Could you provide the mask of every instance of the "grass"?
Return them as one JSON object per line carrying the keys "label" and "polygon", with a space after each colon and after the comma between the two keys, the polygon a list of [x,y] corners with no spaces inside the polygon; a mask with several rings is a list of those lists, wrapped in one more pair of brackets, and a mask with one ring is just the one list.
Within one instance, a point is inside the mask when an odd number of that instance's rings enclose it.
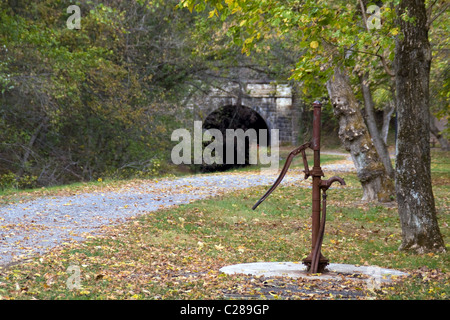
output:
{"label": "grass", "polygon": [[[360,202],[362,191],[354,173],[338,173],[348,182],[345,187],[336,187],[328,190],[326,231],[322,251],[333,263],[346,263],[394,268],[408,272],[411,276],[373,291],[357,282],[344,282],[331,283],[283,278],[274,279],[224,275],[218,271],[223,266],[238,263],[264,261],[300,261],[309,253],[310,239],[311,189],[281,186],[255,211],[250,209],[268,187],[257,187],[173,208],[156,211],[130,220],[126,225],[104,227],[101,236],[92,237],[83,242],[68,244],[27,262],[0,270],[0,296],[4,299],[214,299],[238,298],[317,299],[342,298],[375,299],[450,299],[448,270],[449,266],[449,253],[419,255],[398,251],[401,239],[401,231],[395,205],[368,204]],[[449,195],[450,167],[448,153],[433,152],[432,164],[434,188],[440,228],[447,244],[449,240]],[[66,272],[71,264],[80,268],[81,288],[69,290],[67,286],[71,273]],[[326,176],[333,176],[334,172],[326,172]],[[327,161],[324,154],[322,161]]]}

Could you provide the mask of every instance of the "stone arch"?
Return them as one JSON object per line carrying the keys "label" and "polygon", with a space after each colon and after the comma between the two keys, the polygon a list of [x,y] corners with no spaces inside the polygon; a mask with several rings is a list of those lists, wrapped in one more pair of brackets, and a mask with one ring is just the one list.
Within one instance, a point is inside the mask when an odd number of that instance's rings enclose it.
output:
{"label": "stone arch", "polygon": [[194,114],[194,119],[203,121],[213,112],[225,106],[232,105],[241,105],[251,109],[261,116],[265,122],[269,131],[273,129],[279,129],[279,143],[287,143],[292,145],[296,145],[299,130],[298,111],[294,104],[293,89],[287,84],[281,84],[270,81],[244,80],[240,79],[239,81],[231,81],[222,83],[220,86],[216,86],[200,92],[192,96],[187,104]]}

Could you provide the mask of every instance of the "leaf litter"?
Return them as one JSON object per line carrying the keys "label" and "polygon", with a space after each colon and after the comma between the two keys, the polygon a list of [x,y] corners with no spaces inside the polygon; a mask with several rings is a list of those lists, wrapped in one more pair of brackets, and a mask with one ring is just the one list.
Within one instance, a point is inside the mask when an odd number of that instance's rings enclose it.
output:
{"label": "leaf litter", "polygon": [[[367,294],[355,282],[344,279],[329,281],[284,278],[252,277],[244,275],[230,276],[217,271],[224,265],[226,255],[249,255],[254,250],[241,246],[234,248],[217,241],[212,244],[207,241],[215,235],[192,238],[195,243],[187,247],[181,243],[190,242],[181,235],[174,235],[172,241],[165,238],[158,242],[158,227],[141,234],[144,223],[136,217],[144,214],[151,220],[153,211],[174,207],[178,205],[255,186],[272,184],[277,175],[276,171],[263,174],[239,172],[237,173],[213,174],[174,179],[132,182],[113,188],[96,190],[83,194],[43,197],[30,201],[0,207],[0,265],[9,265],[7,277],[17,280],[12,288],[12,295],[34,297],[38,291],[52,292],[53,298],[67,298],[67,265],[80,265],[83,287],[70,293],[75,297],[91,296],[102,299],[169,299],[173,298],[202,299],[230,298],[235,299],[358,299],[367,298]],[[285,178],[284,184],[310,188],[310,181],[304,181],[301,174],[295,173]],[[40,259],[29,260],[28,267],[21,270],[14,270],[14,264],[28,258],[40,255]],[[165,223],[185,227],[186,218],[168,218]],[[0,297],[6,284],[0,282]],[[235,222],[236,226],[245,222],[244,218]],[[201,219],[196,222],[197,227],[202,225]],[[144,237],[152,237],[151,243]]]}
{"label": "leaf litter", "polygon": [[[39,197],[31,201],[21,201],[0,207],[0,266],[9,264],[42,254],[59,245],[73,241],[85,240],[88,235],[94,234],[101,226],[121,223],[132,217],[172,206],[184,204],[229,192],[261,185],[271,185],[276,178],[278,172],[270,171],[263,171],[259,173],[233,173],[211,174],[172,179],[168,178],[157,180],[130,182],[115,188],[101,188],[85,193],[68,195]],[[303,180],[301,175],[295,173],[287,177],[283,183],[287,185],[294,183],[303,187],[310,187],[310,182]]]}

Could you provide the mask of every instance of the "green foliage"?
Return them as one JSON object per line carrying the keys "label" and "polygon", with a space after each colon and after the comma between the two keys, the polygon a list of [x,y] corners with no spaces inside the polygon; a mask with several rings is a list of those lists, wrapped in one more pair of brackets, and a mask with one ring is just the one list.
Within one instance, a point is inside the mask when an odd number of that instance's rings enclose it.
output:
{"label": "green foliage", "polygon": [[[191,53],[194,43],[184,41],[192,31],[185,26],[192,21],[191,15],[174,10],[175,1],[134,1],[126,4],[116,1],[91,1],[71,3],[65,1],[47,0],[38,2],[23,1],[11,7],[8,3],[0,4],[0,122],[0,174],[14,174],[16,180],[29,176],[37,177],[37,185],[47,185],[94,179],[113,173],[130,176],[154,173],[162,167],[150,165],[156,159],[165,163],[170,157],[170,132],[180,124],[180,100],[186,92],[185,82],[189,79],[193,66],[197,66]],[[81,29],[68,29],[65,23],[69,16],[65,11],[70,4],[79,5],[81,12]]]}
{"label": "green foliage", "polygon": [[[340,1],[308,0],[304,1],[186,0],[136,0],[125,2],[114,0],[68,1],[54,0],[34,1],[1,1],[0,9],[0,175],[12,173],[18,177],[37,176],[37,185],[47,185],[92,179],[125,170],[124,176],[135,172],[147,172],[148,162],[155,158],[165,163],[170,155],[170,132],[183,124],[189,116],[188,110],[182,110],[182,100],[193,91],[202,90],[206,84],[214,84],[214,78],[232,75],[233,67],[244,66],[275,79],[291,79],[292,83],[302,81],[301,93],[307,100],[326,96],[324,84],[331,74],[333,64],[343,63],[357,73],[370,68],[370,80],[378,84],[373,94],[379,103],[391,99],[390,80],[385,71],[385,65],[389,70],[393,57],[393,43],[399,32],[394,23],[394,2],[385,2],[380,12],[382,21],[380,29],[366,30],[358,3]],[[437,19],[430,34],[434,42],[431,87],[434,113],[440,118],[448,117],[448,72],[446,51],[448,24],[439,24]],[[69,15],[65,9],[73,3],[81,8],[81,29],[70,29],[65,25]],[[177,5],[190,10],[175,10]]]}
{"label": "green foliage", "polygon": [[[290,78],[302,82],[305,96],[320,97],[326,94],[324,84],[331,76],[335,65],[345,65],[357,75],[360,71],[370,71],[371,81],[381,85],[381,89],[385,91],[393,71],[393,64],[395,39],[402,36],[397,25],[395,8],[398,4],[398,0],[385,1],[374,9],[369,9],[374,3],[370,1],[359,1],[349,2],[337,0],[330,1],[320,0],[312,0],[300,1],[296,0],[282,1],[267,0],[263,1],[237,0],[181,0],[178,7],[188,9],[192,12],[208,11],[210,18],[219,17],[227,27],[234,44],[242,48],[243,53],[248,54],[256,52],[267,45],[268,40],[275,38],[288,40],[292,49],[300,54],[294,66],[290,71]],[[448,41],[448,23],[440,24],[435,23],[433,27],[440,36],[435,38],[440,43]],[[441,10],[445,3],[429,2],[430,12]],[[445,68],[437,62],[435,66],[440,74]],[[406,12],[400,18],[407,21],[412,20]],[[449,90],[437,90],[444,96]],[[447,56],[440,62],[447,65]],[[441,21],[445,21],[445,13]]]}
{"label": "green foliage", "polygon": [[[444,21],[449,21],[450,12],[446,10],[439,19],[435,20],[431,29],[430,30],[430,41],[432,48],[433,55],[430,74],[430,97],[431,111],[439,120],[444,119],[449,119],[450,115],[450,81],[449,54],[448,50],[450,43],[449,37],[450,29],[450,24]],[[450,127],[447,125],[443,133],[450,140]]]}
{"label": "green foliage", "polygon": [[383,23],[377,28],[368,29],[365,22],[358,3],[349,3],[342,1],[303,1],[293,0],[280,2],[269,0],[265,1],[213,0],[200,1],[196,0],[182,0],[178,7],[186,7],[191,11],[200,11],[212,9],[209,13],[209,17],[220,16],[221,20],[227,21],[234,43],[242,48],[243,53],[249,54],[259,46],[265,45],[264,41],[275,37],[280,38],[288,37],[295,44],[295,48],[301,55],[291,73],[291,78],[303,82],[306,94],[308,90],[316,96],[322,96],[325,92],[323,84],[328,80],[333,70],[333,66],[339,63],[353,67],[358,64],[361,69],[369,67],[375,69],[381,67],[381,58],[388,64],[393,58],[394,39],[398,32],[393,23],[395,15],[391,7],[391,3],[385,3],[379,13]]}
{"label": "green foliage", "polygon": [[36,187],[37,183],[37,176],[32,176],[26,175],[20,176],[20,177],[11,172],[3,174],[0,177],[0,190],[13,189],[25,189],[32,188]]}

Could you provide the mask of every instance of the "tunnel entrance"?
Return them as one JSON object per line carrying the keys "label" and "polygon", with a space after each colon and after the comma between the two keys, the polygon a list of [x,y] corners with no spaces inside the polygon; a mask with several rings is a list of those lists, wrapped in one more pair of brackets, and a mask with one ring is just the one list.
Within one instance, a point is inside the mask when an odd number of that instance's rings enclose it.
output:
{"label": "tunnel entrance", "polygon": [[238,167],[246,166],[250,165],[249,158],[250,143],[248,137],[245,140],[245,163],[239,163],[238,158],[238,153],[243,151],[237,149],[237,143],[233,143],[234,153],[234,161],[225,161],[227,158],[226,153],[227,147],[226,130],[231,129],[236,130],[241,129],[245,132],[250,129],[254,129],[256,133],[256,142],[258,147],[263,140],[260,136],[260,129],[265,129],[266,137],[266,143],[270,144],[270,130],[265,120],[255,111],[248,107],[240,105],[229,105],[222,107],[209,114],[203,123],[203,129],[218,129],[222,134],[224,146],[222,158],[223,158],[222,164],[202,164],[201,171],[206,172],[219,171],[223,171]]}

